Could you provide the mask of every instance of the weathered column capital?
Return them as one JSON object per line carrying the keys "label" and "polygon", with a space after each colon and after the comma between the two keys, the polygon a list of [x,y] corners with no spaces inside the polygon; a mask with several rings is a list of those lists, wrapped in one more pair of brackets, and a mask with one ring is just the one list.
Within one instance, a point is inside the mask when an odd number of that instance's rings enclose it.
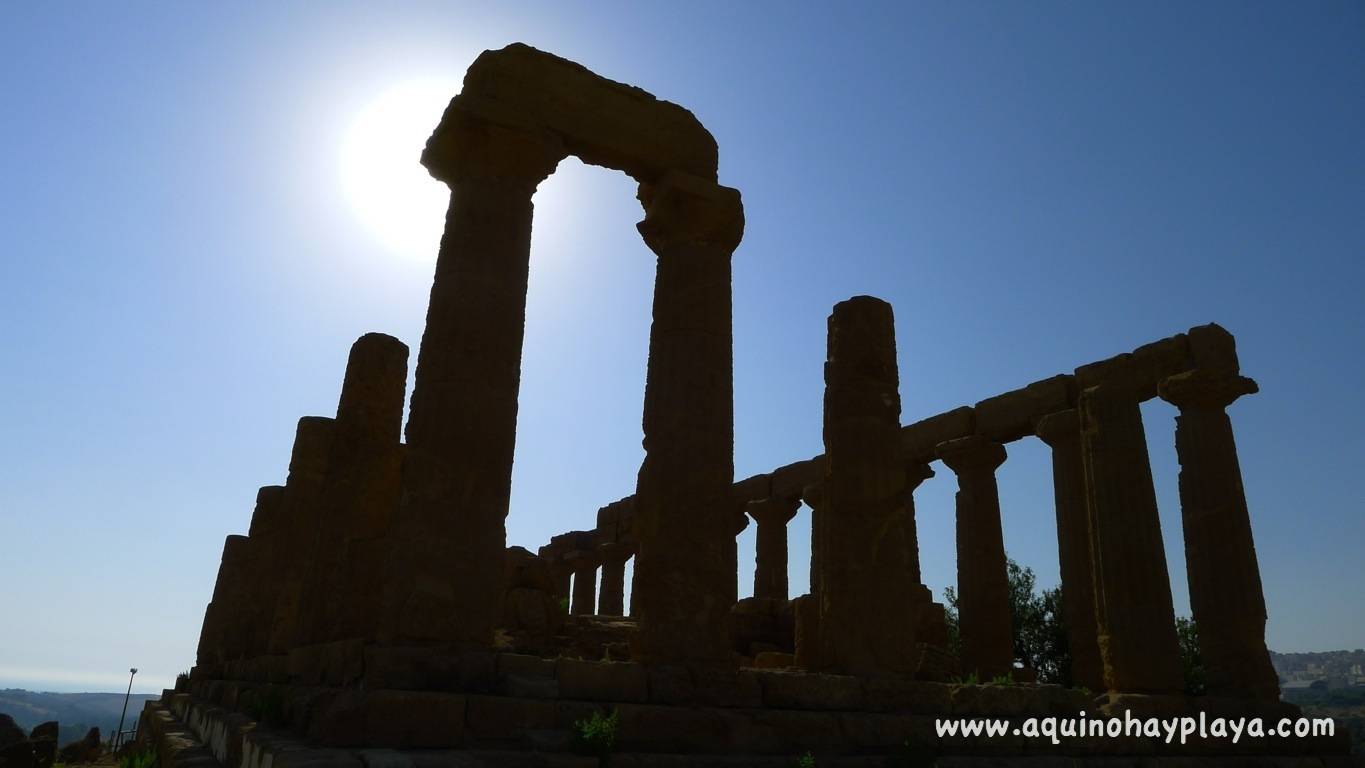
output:
{"label": "weathered column capital", "polygon": [[822,480],[821,482],[813,483],[802,488],[801,493],[801,500],[814,510],[823,509],[828,501],[828,488]]}
{"label": "weathered column capital", "polygon": [[1221,410],[1243,395],[1259,392],[1258,384],[1250,378],[1226,372],[1207,369],[1195,369],[1166,378],[1158,384],[1158,394],[1164,400],[1184,410]]}
{"label": "weathered column capital", "polygon": [[760,526],[771,523],[785,525],[792,520],[802,504],[801,497],[782,498],[778,497],[771,497],[766,499],[749,501],[746,506],[747,512]]}
{"label": "weathered column capital", "polygon": [[906,464],[906,480],[905,493],[910,494],[916,489],[926,480],[935,476],[935,473],[928,463],[917,461],[912,461]]}
{"label": "weathered column capital", "polygon": [[956,474],[980,470],[993,471],[1003,463],[1006,458],[1006,452],[1003,445],[980,435],[971,435],[939,443],[936,447],[936,455]]}
{"label": "weathered column capital", "polygon": [[712,246],[732,253],[742,238],[744,227],[743,207],[739,191],[680,171],[671,171],[656,182],[640,184],[637,196],[645,211],[645,219],[636,225],[648,247],[656,253],[678,245],[687,244]]}
{"label": "weathered column capital", "polygon": [[568,155],[560,140],[552,134],[509,127],[469,115],[456,109],[449,109],[435,133],[429,138],[421,157],[421,162],[433,177],[451,186],[470,179],[495,180],[524,184],[532,190],[555,170],[557,164]]}
{"label": "weathered column capital", "polygon": [[1079,444],[1080,436],[1080,418],[1078,410],[1073,408],[1045,415],[1037,419],[1034,426],[1034,434],[1048,446],[1055,448],[1065,444]]}

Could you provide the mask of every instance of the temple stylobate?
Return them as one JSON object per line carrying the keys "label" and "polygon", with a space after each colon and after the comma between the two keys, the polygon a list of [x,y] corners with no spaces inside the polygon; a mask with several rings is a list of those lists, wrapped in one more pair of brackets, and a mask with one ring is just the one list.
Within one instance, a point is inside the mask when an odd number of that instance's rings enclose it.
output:
{"label": "temple stylobate", "polygon": [[[737,481],[734,472],[731,260],[745,229],[740,193],[719,183],[716,141],[688,110],[521,44],[480,55],[426,146],[421,162],[451,190],[405,430],[401,423],[410,350],[391,336],[367,333],[352,345],[335,416],[300,419],[284,485],[261,488],[247,536],[228,535],[192,672],[144,718],[144,737],[159,740],[168,765],[197,738],[228,768],[302,761],[359,768],[381,758],[388,765],[561,765],[534,760],[573,749],[572,731],[593,714],[611,712],[628,765],[786,765],[790,755],[815,751],[833,761],[897,757],[913,743],[938,756],[1068,755],[1080,760],[1189,753],[1155,739],[1077,739],[1059,748],[941,737],[930,727],[940,716],[999,717],[1079,713],[1239,713],[1275,718],[1298,713],[1281,701],[1264,639],[1266,608],[1228,406],[1257,387],[1241,373],[1232,334],[1208,324],[960,408],[905,423],[891,304],[860,295],[834,305],[828,320],[822,454]],[[631,175],[644,211],[638,230],[657,265],[643,419],[645,460],[623,496],[533,551],[506,543],[535,188],[569,155]],[[1039,685],[1015,653],[1002,521],[1011,508],[995,480],[1012,443],[1032,437],[1050,447],[1063,600],[1074,687]],[[1140,404],[1158,396],[1175,406],[1182,528],[1191,601],[1208,674],[1207,696],[1185,693],[1167,568]],[[959,643],[951,642],[947,614],[922,580],[914,492],[935,477],[954,483]],[[1343,740],[1323,737],[1198,748],[1210,760],[1342,754]],[[788,524],[803,504],[811,509],[810,592],[790,593]],[[737,537],[752,520],[757,533],[753,597],[737,599]]]}

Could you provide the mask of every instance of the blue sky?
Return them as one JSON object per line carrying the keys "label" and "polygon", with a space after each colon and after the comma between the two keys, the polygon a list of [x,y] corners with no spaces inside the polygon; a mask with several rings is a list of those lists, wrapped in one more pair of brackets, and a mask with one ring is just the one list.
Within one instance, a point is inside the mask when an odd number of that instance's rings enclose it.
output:
{"label": "blue sky", "polygon": [[[142,668],[138,688],[156,690],[190,664],[225,534],[245,532],[256,486],[282,482],[296,417],[332,414],[349,343],[371,329],[419,343],[435,248],[399,248],[374,211],[390,196],[374,170],[357,177],[356,128],[407,83],[457,83],[477,52],[522,40],[691,108],[719,140],[722,182],[743,190],[748,227],[734,261],[737,476],[819,454],[825,319],[834,302],[865,292],[895,305],[906,423],[1216,320],[1237,335],[1244,369],[1263,389],[1232,407],[1269,609],[1268,642],[1281,651],[1365,647],[1364,523],[1359,473],[1365,462],[1365,321],[1365,11],[1359,3],[1201,3],[915,3],[841,10],[815,3],[567,5],[111,4],[10,8],[0,29],[0,177],[0,586],[0,686],[117,690],[129,665]],[[653,262],[632,226],[641,216],[627,177],[567,160],[538,194],[509,542],[534,548],[555,533],[591,525],[596,507],[630,493],[642,454],[640,424]],[[1022,441],[999,472],[1007,550],[1049,585],[1058,580],[1048,453],[1037,441]],[[1187,612],[1170,407],[1144,406],[1177,610]],[[944,469],[917,494],[923,574],[936,593],[954,582],[952,476]],[[805,589],[809,520],[805,511],[791,525],[792,590]],[[383,168],[414,168],[428,121],[395,148]],[[751,591],[753,528],[740,537],[740,594]]]}

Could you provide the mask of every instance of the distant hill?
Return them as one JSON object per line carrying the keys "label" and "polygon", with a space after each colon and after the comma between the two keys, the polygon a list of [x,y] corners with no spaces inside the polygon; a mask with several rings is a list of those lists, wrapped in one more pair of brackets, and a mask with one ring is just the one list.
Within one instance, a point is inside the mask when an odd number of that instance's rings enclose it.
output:
{"label": "distant hill", "polygon": [[1349,682],[1354,679],[1365,676],[1365,648],[1351,651],[1346,650],[1303,653],[1281,653],[1271,652],[1271,661],[1281,679],[1287,681],[1329,678],[1345,678]]}
{"label": "distant hill", "polygon": [[[125,693],[68,693],[34,692],[21,689],[0,689],[0,712],[11,716],[20,727],[30,730],[39,723],[54,720],[59,723],[59,742],[63,744],[82,737],[90,727],[99,727],[102,737],[107,739],[118,726]],[[124,726],[129,729],[140,714],[146,700],[159,698],[159,694],[132,694],[128,701],[128,711]]]}

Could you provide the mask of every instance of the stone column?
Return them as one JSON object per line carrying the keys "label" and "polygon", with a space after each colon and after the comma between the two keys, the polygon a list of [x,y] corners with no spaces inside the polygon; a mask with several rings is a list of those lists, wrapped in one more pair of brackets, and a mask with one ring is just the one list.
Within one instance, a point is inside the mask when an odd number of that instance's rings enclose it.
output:
{"label": "stone column", "polygon": [[1089,516],[1087,511],[1079,416],[1075,408],[1043,416],[1035,424],[1035,434],[1051,448],[1059,559],[1064,616],[1071,659],[1071,677],[1074,684],[1097,692],[1104,689],[1103,669],[1098,646]]}
{"label": "stone column", "polygon": [[975,673],[981,682],[988,682],[999,676],[1012,676],[1014,654],[1008,579],[995,471],[1007,457],[1004,446],[979,434],[939,443],[936,454],[957,475],[956,512],[957,578],[962,672],[968,674]]}
{"label": "stone column", "polygon": [[1096,593],[1097,637],[1108,691],[1128,693],[1179,693],[1184,688],[1168,573],[1138,396],[1120,381],[1089,387],[1081,393],[1079,410]]}
{"label": "stone column", "polygon": [[244,600],[246,580],[249,573],[247,536],[231,535],[226,538],[211,601],[206,608],[197,650],[197,665],[202,668],[210,668],[240,657],[245,649],[235,642],[238,629],[249,621],[249,604]]}
{"label": "stone column", "polygon": [[572,569],[566,563],[561,560],[556,560],[552,567],[552,576],[554,580],[555,592],[556,597],[567,601],[571,601],[571,584],[573,573]]}
{"label": "stone column", "polygon": [[282,571],[280,560],[285,531],[285,487],[280,485],[259,487],[248,531],[246,556],[249,567],[243,575],[242,593],[249,606],[247,619],[235,629],[240,656],[251,657],[266,654],[273,619],[276,579]]}
{"label": "stone column", "polygon": [[634,658],[644,661],[732,665],[728,617],[735,590],[733,472],[733,419],[731,257],[743,234],[743,213],[738,191],[685,173],[671,172],[656,182],[641,184],[639,196],[646,213],[638,228],[657,259],[657,265],[643,423],[646,457],[638,475],[635,520],[638,544],[633,595],[640,626],[633,645]]}
{"label": "stone column", "polygon": [[902,537],[906,547],[911,571],[911,581],[915,584],[922,584],[922,578],[919,559],[916,514],[913,493],[923,482],[936,474],[927,463],[915,462],[905,466],[906,482],[904,493],[904,510],[900,517],[902,532]]}
{"label": "stone column", "polygon": [[801,498],[770,498],[763,500],[749,502],[746,509],[757,525],[756,562],[754,581],[754,597],[786,601],[788,597],[788,549],[787,526],[801,506]]}
{"label": "stone column", "polygon": [[827,496],[824,483],[820,482],[804,487],[801,492],[801,499],[811,510],[811,530],[809,576],[809,594],[799,596],[793,601],[795,625],[795,662],[798,667],[809,670],[821,669],[819,618],[820,620],[819,587],[820,575],[822,571],[820,555],[823,550],[821,531],[827,516]]}
{"label": "stone column", "polygon": [[445,643],[488,647],[501,616],[507,515],[515,436],[534,193],[565,153],[554,138],[488,123],[450,109],[422,155],[423,164],[452,190],[418,360],[406,434],[407,443],[399,521],[404,541],[393,558],[386,602],[392,607],[388,641]]}
{"label": "stone column", "polygon": [[357,339],[350,351],[335,421],[331,465],[323,492],[311,571],[305,577],[299,643],[308,644],[375,635],[377,622],[379,574],[356,570],[375,562],[366,552],[389,534],[399,496],[401,477],[400,438],[407,372],[408,347],[394,337],[371,332]]}
{"label": "stone column", "polygon": [[625,563],[633,553],[630,547],[625,544],[617,542],[609,542],[599,546],[599,556],[601,560],[601,583],[598,610],[599,615],[622,616],[626,615],[624,597],[625,573]]}
{"label": "stone column", "polygon": [[904,542],[894,534],[903,531],[906,475],[898,455],[900,444],[900,403],[892,306],[873,297],[859,296],[837,304],[829,319],[827,360],[825,366],[824,429],[828,507],[819,535],[819,668],[860,676],[913,675],[917,663],[914,602],[918,584],[911,581],[912,569]]}
{"label": "stone column", "polygon": [[811,509],[811,527],[810,560],[808,581],[811,595],[819,593],[819,582],[822,571],[820,557],[824,549],[821,539],[827,516],[828,497],[825,484],[821,482],[804,487],[801,492],[802,501]]}
{"label": "stone column", "polygon": [[312,569],[316,539],[321,519],[321,501],[331,463],[336,421],[323,417],[304,417],[299,419],[287,478],[280,503],[278,534],[261,559],[259,580],[264,584],[265,598],[262,605],[271,615],[265,652],[276,655],[287,653],[298,645],[304,576]]}
{"label": "stone column", "polygon": [[912,603],[912,611],[915,618],[915,632],[917,643],[930,645],[941,649],[947,646],[946,616],[943,605],[934,602],[931,591],[923,583],[919,557],[916,511],[913,495],[915,490],[926,480],[936,475],[931,467],[924,462],[911,462],[905,466],[906,486],[904,493],[904,507],[899,516],[901,527],[901,540],[906,551],[911,583],[915,585]]}
{"label": "stone column", "polygon": [[599,561],[595,553],[582,552],[573,557],[571,561],[574,567],[573,574],[572,601],[570,611],[572,615],[593,615],[597,613],[596,607],[597,595],[597,569]]}
{"label": "stone column", "polygon": [[1167,379],[1159,385],[1159,396],[1181,409],[1176,419],[1176,446],[1181,468],[1179,481],[1189,592],[1210,694],[1278,700],[1281,691],[1264,640],[1266,613],[1263,591],[1231,422],[1224,409],[1239,397],[1259,391],[1254,380],[1228,373],[1197,369]]}

